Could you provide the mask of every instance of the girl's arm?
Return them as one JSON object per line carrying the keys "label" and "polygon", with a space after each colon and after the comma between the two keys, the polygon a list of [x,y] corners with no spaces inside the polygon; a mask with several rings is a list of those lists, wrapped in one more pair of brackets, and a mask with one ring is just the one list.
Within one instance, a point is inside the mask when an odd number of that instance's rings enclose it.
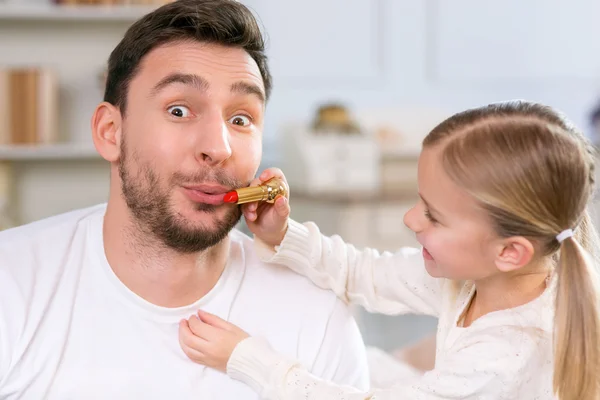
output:
{"label": "girl's arm", "polygon": [[[341,386],[321,379],[311,374],[299,363],[277,353],[263,340],[253,337],[247,338],[236,347],[229,361],[226,372],[229,376],[250,386],[265,400],[422,400],[534,398],[541,393],[540,383],[535,381],[537,376],[543,375],[540,363],[534,360],[539,342],[531,338],[516,344],[510,342],[511,332],[504,332],[509,337],[501,338],[497,335],[473,337],[460,345],[454,353],[450,354],[433,369],[411,382],[403,381],[386,389],[380,389],[364,392],[348,386]],[[529,390],[525,382],[533,380],[532,385]],[[552,389],[551,382],[548,382],[548,391]],[[547,399],[552,398],[549,393]]]}
{"label": "girl's arm", "polygon": [[[341,300],[362,305],[369,311],[387,314],[416,313],[438,316],[441,302],[442,285],[447,284],[445,280],[437,280],[429,276],[424,267],[420,251],[416,249],[401,249],[394,253],[386,252],[382,254],[373,249],[358,250],[354,246],[344,243],[340,236],[324,237],[314,223],[299,224],[289,218],[291,209],[287,197],[281,196],[272,204],[263,202],[244,204],[242,208],[248,228],[254,235],[257,252],[264,261],[281,264],[309,278],[320,287],[333,290]],[[284,174],[278,168],[268,168],[249,185],[255,186],[274,178],[279,179],[288,187]]]}
{"label": "girl's arm", "polygon": [[256,250],[263,261],[271,263],[281,264],[308,278],[321,288],[330,289],[339,297],[345,301],[363,306],[368,311],[391,315],[407,313],[438,315],[442,290],[445,280],[433,278],[426,272],[420,250],[413,248],[402,248],[393,253],[387,252],[380,253],[376,250],[368,248],[359,250],[350,244],[345,243],[340,236],[327,237],[321,234],[318,227],[312,222],[301,224],[290,219],[286,233],[280,246],[272,247],[255,237]]}

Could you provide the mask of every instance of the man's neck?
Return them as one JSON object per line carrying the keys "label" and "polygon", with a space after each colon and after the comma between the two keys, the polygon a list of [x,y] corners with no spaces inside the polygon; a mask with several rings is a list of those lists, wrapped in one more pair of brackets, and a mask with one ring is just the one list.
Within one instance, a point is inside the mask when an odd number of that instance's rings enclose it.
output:
{"label": "man's neck", "polygon": [[141,232],[135,225],[126,207],[111,206],[110,201],[104,219],[104,248],[109,265],[120,280],[132,291],[152,304],[171,308],[189,305],[206,295],[216,284],[224,269],[229,255],[229,237],[211,248],[199,253],[182,254],[168,248],[157,239]]}

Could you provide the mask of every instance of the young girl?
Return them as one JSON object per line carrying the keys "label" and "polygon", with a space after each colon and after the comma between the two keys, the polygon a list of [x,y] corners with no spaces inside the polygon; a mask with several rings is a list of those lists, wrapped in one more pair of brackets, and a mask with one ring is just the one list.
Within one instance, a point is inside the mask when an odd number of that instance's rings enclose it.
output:
{"label": "young girl", "polygon": [[[418,166],[419,202],[404,216],[404,223],[414,232],[423,249],[402,249],[394,254],[367,249],[360,251],[336,237],[323,237],[313,223],[300,224],[287,218],[290,208],[282,197],[274,205],[246,206],[245,215],[264,260],[284,265],[310,278],[314,283],[370,311],[387,314],[422,313],[439,316],[435,368],[410,385],[402,384],[387,390],[362,393],[350,387],[341,387],[314,377],[290,357],[280,355],[264,341],[217,317],[201,312],[180,324],[180,343],[192,360],[226,372],[233,378],[252,386],[264,399],[397,399],[526,399],[595,400],[600,398],[599,296],[595,268],[595,232],[586,211],[594,187],[594,156],[583,136],[549,107],[525,102],[509,102],[468,110],[443,121],[425,138]],[[260,177],[263,181],[281,173],[272,170]]]}

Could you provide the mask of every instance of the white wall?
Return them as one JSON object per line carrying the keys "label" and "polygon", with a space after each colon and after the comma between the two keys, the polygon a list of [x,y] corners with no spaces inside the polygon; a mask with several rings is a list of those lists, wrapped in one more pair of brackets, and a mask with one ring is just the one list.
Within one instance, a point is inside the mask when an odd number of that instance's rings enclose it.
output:
{"label": "white wall", "polygon": [[[512,98],[525,98],[548,103],[563,110],[582,127],[588,130],[587,114],[598,96],[598,72],[600,68],[600,26],[595,19],[600,13],[600,3],[594,0],[560,1],[527,1],[511,0],[493,3],[470,0],[441,1],[377,0],[307,0],[299,1],[246,0],[257,13],[266,28],[275,87],[268,111],[265,133],[265,165],[278,164],[277,156],[273,150],[281,138],[277,130],[287,120],[309,120],[319,103],[331,100],[346,102],[356,112],[372,108],[439,108],[454,111],[484,103]],[[89,120],[95,104],[102,99],[96,75],[104,66],[109,53],[121,37],[130,22],[10,20],[0,16],[0,65],[40,63],[58,68],[62,82],[61,107],[64,113],[61,120],[62,136],[74,141],[90,144]],[[107,187],[106,165],[95,161],[83,164],[54,162],[15,165],[18,178],[16,184],[18,220],[26,222],[73,207],[104,200],[103,190]],[[51,198],[43,204],[33,201],[56,183],[59,190],[72,186],[78,189],[73,195]],[[89,178],[80,171],[80,167],[95,171]]]}
{"label": "white wall", "polygon": [[[454,111],[488,102],[516,98],[525,98],[548,103],[563,110],[581,126],[587,128],[587,112],[598,96],[598,78],[600,74],[600,46],[597,39],[600,32],[596,19],[600,12],[600,3],[592,0],[564,1],[524,1],[514,0],[490,3],[473,0],[435,1],[376,0],[372,1],[316,0],[303,1],[293,18],[286,18],[287,2],[254,1],[271,35],[276,85],[271,111],[272,122],[268,131],[273,134],[279,121],[300,116],[309,117],[317,102],[329,99],[341,99],[357,109],[394,105],[411,107],[420,106],[445,108]],[[329,16],[314,17],[317,11]],[[285,34],[281,34],[285,26],[290,29]],[[307,71],[311,76],[303,76],[302,71]]]}

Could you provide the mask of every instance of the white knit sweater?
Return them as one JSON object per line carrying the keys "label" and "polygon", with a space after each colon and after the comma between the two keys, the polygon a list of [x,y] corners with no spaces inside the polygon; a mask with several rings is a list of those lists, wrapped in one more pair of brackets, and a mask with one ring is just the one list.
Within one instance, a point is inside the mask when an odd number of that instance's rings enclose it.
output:
{"label": "white knit sweater", "polygon": [[341,298],[355,304],[359,304],[369,311],[392,315],[407,313],[427,314],[439,317],[435,368],[409,384],[402,382],[390,389],[365,393],[349,387],[341,387],[313,376],[300,364],[274,352],[267,342],[257,337],[247,338],[236,347],[228,364],[228,375],[249,385],[265,399],[274,400],[318,399],[329,400],[476,399],[545,400],[552,399],[552,343],[554,282],[540,296],[527,304],[511,309],[486,314],[464,329],[457,322],[474,293],[473,282],[458,282],[430,277],[425,270],[419,249],[404,248],[395,253],[380,253],[372,249],[359,250],[343,242],[339,236],[324,237],[313,223],[300,224],[291,220],[288,231],[281,245],[276,250],[258,242],[259,252],[265,261],[282,264],[307,277],[320,287],[331,289]]}

